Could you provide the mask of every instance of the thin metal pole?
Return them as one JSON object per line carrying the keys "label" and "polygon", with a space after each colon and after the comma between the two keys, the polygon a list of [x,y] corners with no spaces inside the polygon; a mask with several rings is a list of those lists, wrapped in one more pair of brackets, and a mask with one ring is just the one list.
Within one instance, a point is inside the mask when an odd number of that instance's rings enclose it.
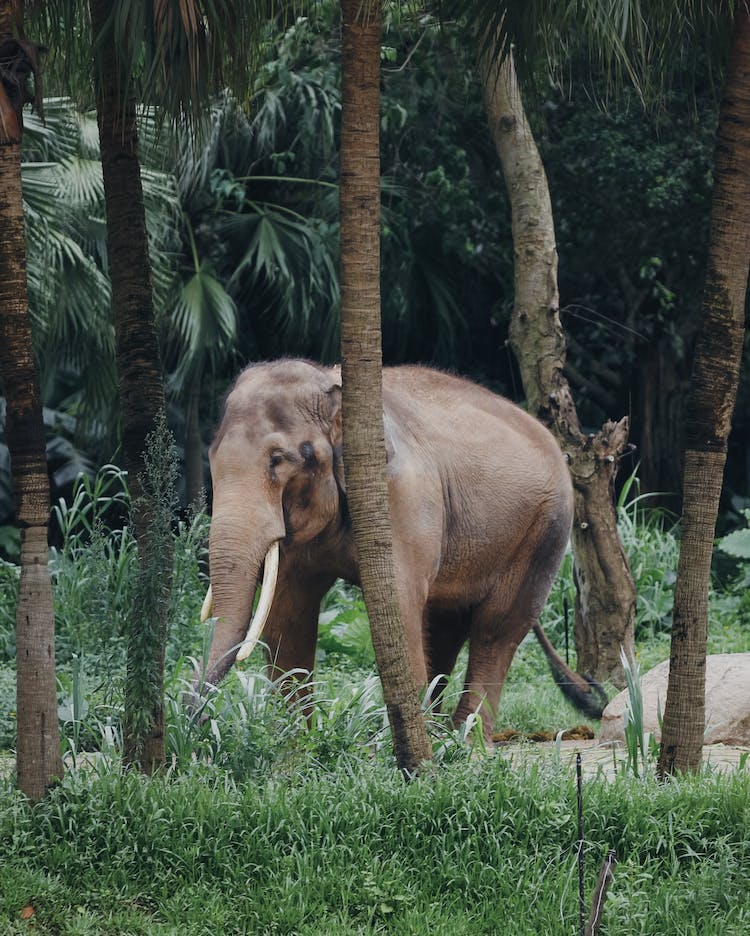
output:
{"label": "thin metal pole", "polygon": [[585,936],[586,922],[587,915],[586,910],[584,882],[584,862],[583,851],[584,847],[583,832],[582,774],[581,756],[580,751],[576,757],[577,797],[578,823],[578,846],[577,850],[579,897],[580,936]]}

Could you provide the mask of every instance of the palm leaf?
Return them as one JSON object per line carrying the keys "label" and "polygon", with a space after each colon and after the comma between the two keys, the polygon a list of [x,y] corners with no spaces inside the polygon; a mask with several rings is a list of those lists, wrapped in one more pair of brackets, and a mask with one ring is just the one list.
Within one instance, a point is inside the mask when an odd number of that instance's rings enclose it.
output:
{"label": "palm leaf", "polygon": [[172,381],[181,388],[190,373],[197,369],[203,370],[207,364],[216,363],[229,352],[237,336],[237,310],[233,299],[203,264],[197,272],[183,285],[179,299],[170,318],[170,354],[177,359]]}
{"label": "palm leaf", "polygon": [[496,55],[512,44],[520,77],[525,86],[548,75],[551,69],[560,79],[576,59],[594,64],[596,72],[608,78],[610,87],[616,90],[626,80],[633,83],[645,101],[662,94],[675,70],[685,66],[685,59],[727,45],[728,27],[737,0],[683,0],[679,3],[669,0],[562,0],[554,4],[541,0],[507,0],[498,4],[489,0],[471,0],[465,14],[481,41],[483,53]]}
{"label": "palm leaf", "polygon": [[72,156],[60,164],[58,175],[58,194],[65,193],[66,203],[70,206],[79,206],[83,209],[101,206],[104,195],[104,191],[101,164],[99,160],[77,156]]}

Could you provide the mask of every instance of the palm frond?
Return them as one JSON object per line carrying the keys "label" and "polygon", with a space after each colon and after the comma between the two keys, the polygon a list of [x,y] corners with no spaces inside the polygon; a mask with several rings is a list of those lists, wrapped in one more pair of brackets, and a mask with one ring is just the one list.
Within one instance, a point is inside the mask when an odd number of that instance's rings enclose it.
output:
{"label": "palm frond", "polygon": [[80,135],[70,100],[64,97],[45,98],[45,117],[43,121],[35,111],[24,115],[24,131],[23,150],[25,160],[42,161],[59,161],[71,157],[78,151]]}
{"label": "palm frond", "polygon": [[237,337],[237,310],[234,301],[203,263],[190,279],[183,284],[180,296],[170,317],[167,345],[167,361],[173,360],[173,369],[170,378],[170,390],[174,393],[180,393],[194,373],[201,373],[209,367],[213,368],[223,361],[231,352]]}
{"label": "palm frond", "polygon": [[489,0],[472,0],[465,12],[479,39],[483,55],[502,55],[505,47],[513,46],[517,67],[525,85],[551,73],[563,80],[572,61],[586,60],[594,64],[596,72],[607,77],[610,87],[616,90],[626,80],[633,83],[645,101],[658,97],[677,68],[684,67],[686,57],[727,46],[728,25],[738,0],[687,0],[677,3],[672,0],[563,0],[555,4],[540,0],[507,0],[498,4]]}
{"label": "palm frond", "polygon": [[71,206],[91,209],[95,206],[100,206],[104,196],[104,192],[101,163],[98,159],[92,159],[76,155],[69,158],[60,164],[58,175],[58,196],[64,193],[66,202]]}
{"label": "palm frond", "polygon": [[80,0],[49,0],[43,4],[31,4],[26,18],[29,30],[43,39],[53,51],[48,64],[54,85],[65,88],[87,107],[92,104],[91,52],[106,47],[115,48],[122,95],[158,106],[157,119],[181,115],[194,125],[211,94],[231,86],[241,99],[247,93],[269,18],[266,5],[259,0],[241,3],[232,0],[112,0],[100,35],[92,36],[89,4]]}

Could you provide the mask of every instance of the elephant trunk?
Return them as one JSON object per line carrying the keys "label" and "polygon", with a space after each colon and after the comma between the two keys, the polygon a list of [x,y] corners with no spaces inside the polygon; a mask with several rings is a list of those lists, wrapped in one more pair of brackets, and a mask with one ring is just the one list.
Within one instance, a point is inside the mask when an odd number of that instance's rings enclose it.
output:
{"label": "elephant trunk", "polygon": [[[272,598],[268,588],[275,586],[275,571],[278,567],[278,543],[284,534],[283,517],[262,517],[263,512],[242,510],[242,519],[233,512],[228,519],[221,506],[215,505],[209,541],[210,587],[202,613],[215,617],[216,623],[209,657],[204,669],[206,683],[215,685],[224,677],[235,661],[245,638],[261,566],[265,566],[264,587],[259,609],[267,616]],[[255,643],[259,637],[263,622],[259,620],[260,627],[253,627]]]}

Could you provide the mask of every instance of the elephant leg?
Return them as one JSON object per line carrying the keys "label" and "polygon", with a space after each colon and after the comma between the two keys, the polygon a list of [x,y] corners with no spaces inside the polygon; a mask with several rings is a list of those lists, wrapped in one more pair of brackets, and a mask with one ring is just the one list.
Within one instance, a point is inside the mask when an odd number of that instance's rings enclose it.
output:
{"label": "elephant leg", "polygon": [[534,622],[529,619],[517,618],[513,624],[508,623],[498,633],[496,626],[498,619],[492,608],[488,607],[476,610],[472,620],[469,639],[469,656],[463,693],[453,717],[455,725],[463,723],[471,713],[477,712],[481,715],[485,740],[491,741],[502,688],[516,649]]}
{"label": "elephant leg", "polygon": [[263,639],[265,643],[269,677],[279,681],[280,689],[293,707],[300,706],[306,717],[310,717],[312,684],[305,674],[313,672],[314,668],[320,607],[322,599],[335,581],[335,577],[297,578],[293,574],[278,583]]}
{"label": "elephant leg", "polygon": [[428,684],[428,670],[425,625],[427,598],[429,587],[429,578],[423,567],[428,565],[428,560],[417,551],[409,541],[401,537],[394,522],[394,538],[393,545],[396,576],[396,585],[399,598],[399,604],[406,640],[409,659],[417,690],[421,692]]}
{"label": "elephant leg", "polygon": [[425,646],[425,628],[423,623],[425,615],[425,599],[420,593],[413,589],[399,589],[399,600],[402,619],[406,638],[408,655],[417,690],[421,692],[428,684],[427,650]]}
{"label": "elephant leg", "polygon": [[550,523],[541,523],[527,536],[522,554],[516,556],[485,600],[473,609],[469,637],[469,656],[464,692],[454,715],[454,722],[459,725],[473,711],[482,714],[484,738],[491,741],[501,692],[509,668],[517,648],[525,636],[538,620],[547,598],[567,543],[569,533],[567,525],[553,518]]}
{"label": "elephant leg", "polygon": [[[469,638],[469,655],[464,690],[454,716],[454,724],[460,724],[473,712],[481,713],[485,740],[491,741],[502,688],[508,671],[518,646],[538,619],[548,590],[539,591],[537,576],[528,573],[509,602],[506,589],[497,589],[472,611]],[[507,589],[507,577],[504,583]]]}
{"label": "elephant leg", "polygon": [[447,678],[453,670],[459,653],[469,634],[469,616],[467,612],[438,610],[430,607],[427,617],[426,638],[426,649],[428,661],[428,673],[430,684],[438,678],[432,693],[434,711],[439,712],[441,707],[441,699],[448,682]]}

